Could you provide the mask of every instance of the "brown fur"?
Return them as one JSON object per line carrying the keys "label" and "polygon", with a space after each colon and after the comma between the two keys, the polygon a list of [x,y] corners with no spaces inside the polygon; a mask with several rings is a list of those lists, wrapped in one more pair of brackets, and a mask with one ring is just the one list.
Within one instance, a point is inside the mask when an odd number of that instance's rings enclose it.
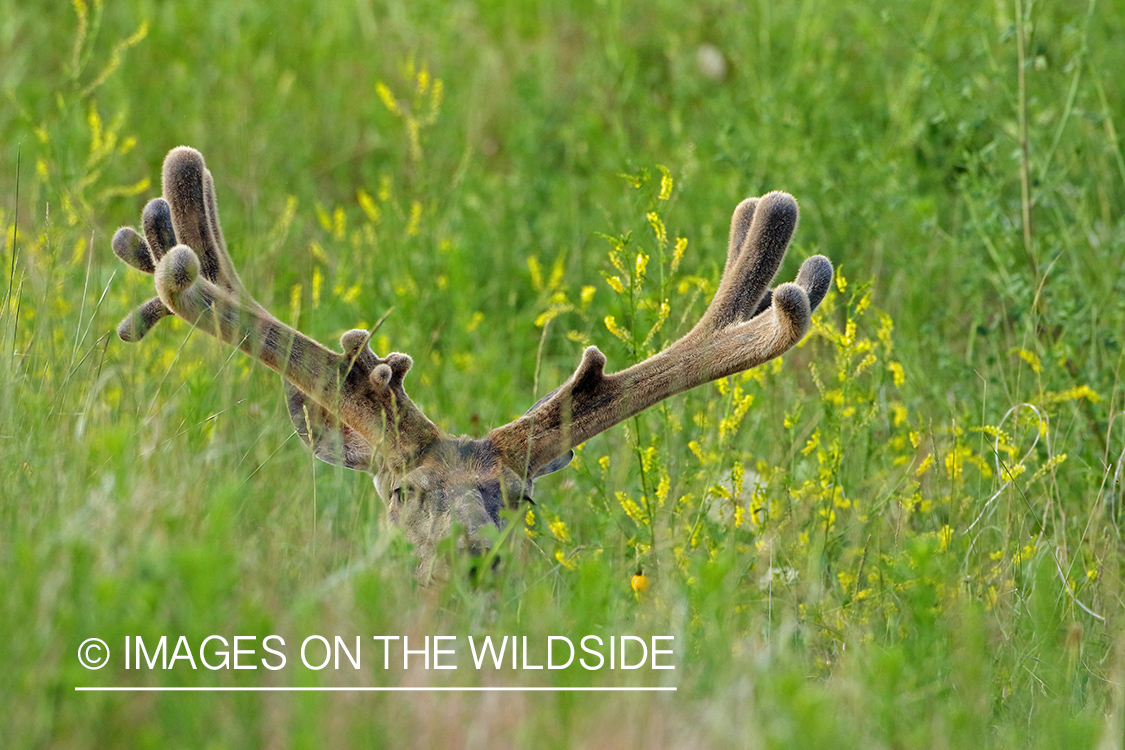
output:
{"label": "brown fur", "polygon": [[381,359],[369,347],[370,332],[355,329],[341,336],[342,353],[334,352],[274,318],[246,291],[229,256],[219,221],[213,179],[198,151],[182,146],[168,153],[163,170],[163,197],[149,202],[142,217],[142,235],[125,226],[113,238],[114,253],[129,265],[154,276],[158,294],[123,320],[117,331],[124,341],[138,341],[162,318],[172,313],[257,359],[286,378],[288,407],[297,432],[321,460],[374,474],[375,487],[388,505],[390,520],[402,527],[420,555],[422,576],[428,575],[437,543],[459,527],[458,546],[476,554],[489,547],[489,529],[503,527],[501,510],[531,498],[533,479],[566,466],[574,447],[660,401],[695,386],[754,367],[785,352],[806,334],[811,314],[831,284],[833,266],[821,255],[804,262],[796,281],[768,290],[798,223],[798,206],[791,196],[778,192],[740,202],[732,218],[727,260],[718,291],[701,320],[686,336],[646,361],[612,374],[604,374],[605,356],[595,347],[587,348],[573,376],[517,420],[477,440],[446,436],[412,403],[403,386],[412,358],[395,352]]}

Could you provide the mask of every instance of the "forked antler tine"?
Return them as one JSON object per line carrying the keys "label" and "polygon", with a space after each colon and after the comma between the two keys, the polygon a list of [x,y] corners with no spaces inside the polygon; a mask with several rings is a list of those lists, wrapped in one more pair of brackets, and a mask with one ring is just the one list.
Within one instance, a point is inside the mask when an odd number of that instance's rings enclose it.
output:
{"label": "forked antler tine", "polygon": [[[117,332],[122,341],[135,342],[141,340],[162,318],[172,314],[158,297],[154,297],[130,313],[117,327]],[[114,235],[112,245],[115,255],[129,265],[147,274],[152,274],[156,268],[149,246],[136,230],[130,227],[122,227]]]}
{"label": "forked antler tine", "polygon": [[[115,255],[125,263],[147,274],[153,274],[157,263],[176,242],[169,204],[161,198],[149,202],[143,211],[142,222],[143,238],[133,227],[120,227],[113,237],[112,245]],[[117,327],[117,334],[122,341],[131,343],[141,340],[161,319],[173,314],[158,297],[150,299],[127,315]]]}
{"label": "forked antler tine", "polygon": [[[831,262],[823,256],[817,255],[809,258],[803,263],[795,282],[804,289],[808,297],[811,311],[815,311],[826,294],[832,282],[833,272]],[[773,290],[767,290],[750,316],[751,320],[770,308],[772,302]]]}
{"label": "forked antler tine", "polygon": [[772,192],[754,202],[747,200],[739,204],[733,215],[728,260],[718,289],[701,323],[715,329],[722,328],[736,321],[750,319],[781,264],[798,220],[797,202],[789,195],[782,192]]}
{"label": "forked antler tine", "polygon": [[158,296],[148,300],[125,317],[118,325],[116,331],[120,339],[127,343],[134,343],[140,340],[162,319],[172,314]]}
{"label": "forked antler tine", "polygon": [[[149,242],[130,227],[121,227],[113,238],[114,253],[125,262],[143,272],[153,274],[156,263],[177,241],[198,248],[204,260],[201,264],[204,277],[231,290],[245,293],[227,253],[218,215],[213,179],[209,170],[202,166],[202,156],[193,150],[180,148],[171,153],[178,158],[165,160],[164,181],[166,194],[175,194],[176,212],[163,197],[149,202],[141,222]],[[117,332],[122,341],[139,342],[161,319],[173,313],[157,297],[149,300],[129,314],[118,326]],[[176,223],[182,227],[177,232]]]}
{"label": "forked antler tine", "polygon": [[[223,234],[219,217],[213,177],[209,169],[204,168],[204,190],[205,206],[213,238],[220,253],[229,259],[225,238]],[[236,272],[232,262],[230,266],[232,272]]]}
{"label": "forked antler tine", "polygon": [[785,193],[771,193],[761,199],[741,202],[732,219],[731,238],[726,267],[714,299],[697,325],[687,335],[658,354],[621,372],[604,374],[605,356],[595,347],[589,347],[571,378],[520,419],[492,431],[488,436],[509,465],[532,476],[547,463],[587,439],[677,393],[753,367],[778,356],[798,342],[808,330],[811,314],[826,292],[832,279],[832,264],[822,256],[815,256],[804,262],[796,283],[783,283],[770,293],[768,308],[759,304],[784,255],[798,220],[797,203]]}
{"label": "forked antler tine", "polygon": [[759,199],[755,197],[750,197],[740,202],[732,214],[728,246],[728,253],[726,263],[724,268],[723,277],[727,276],[737,259],[744,244],[752,222],[755,210]]}
{"label": "forked antler tine", "polygon": [[150,250],[147,243],[133,227],[124,226],[118,229],[112,240],[112,248],[116,256],[124,262],[134,268],[148,274],[152,274],[155,268],[155,264]]}
{"label": "forked antler tine", "polygon": [[204,278],[241,296],[247,296],[226,249],[219,221],[213,179],[200,152],[190,147],[180,146],[170,151],[164,161],[162,175],[163,194],[170,208],[171,221],[177,242],[192,248],[197,252]]}
{"label": "forked antler tine", "polygon": [[804,261],[796,279],[796,284],[805,290],[810,306],[810,311],[815,311],[828,292],[833,280],[833,267],[831,261],[823,255],[814,255]]}
{"label": "forked antler tine", "polygon": [[142,230],[154,262],[157,263],[177,243],[168,203],[162,198],[157,198],[149,201],[142,213]]}
{"label": "forked antler tine", "polygon": [[[200,258],[203,277],[229,291],[252,300],[243,287],[227,250],[219,219],[213,178],[198,150],[179,146],[165,158],[162,180],[165,197],[148,202],[142,218],[142,227],[147,240],[130,227],[121,227],[113,238],[114,253],[126,263],[146,273],[154,273],[156,263],[178,242],[196,249]],[[137,342],[164,317],[173,313],[155,297],[132,312],[118,325],[118,335],[124,341]]]}

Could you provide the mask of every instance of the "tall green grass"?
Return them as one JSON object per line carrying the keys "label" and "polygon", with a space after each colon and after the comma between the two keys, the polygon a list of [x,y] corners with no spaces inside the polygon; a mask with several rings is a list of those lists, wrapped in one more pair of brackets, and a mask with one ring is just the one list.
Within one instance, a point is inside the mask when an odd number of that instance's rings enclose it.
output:
{"label": "tall green grass", "polygon": [[[1125,326],[1124,4],[893,3],[470,3],[0,3],[2,294],[0,313],[0,744],[6,746],[606,746],[1121,747],[1125,727],[1122,662],[1122,332]],[[478,434],[515,416],[570,374],[585,343],[597,343],[619,369],[689,329],[720,277],[729,214],[740,198],[782,188],[799,198],[803,217],[781,278],[817,251],[835,260],[841,274],[806,343],[777,363],[679,397],[585,444],[569,471],[540,480],[533,512],[514,516],[501,569],[479,581],[451,551],[448,578],[419,588],[407,544],[390,528],[368,478],[315,462],[292,435],[275,376],[172,320],[135,346],[118,342],[111,329],[152,287],[112,259],[108,238],[156,193],[162,155],[183,142],[202,149],[216,177],[226,233],[246,285],[278,316],[324,342],[390,313],[374,344],[414,355],[410,394],[448,432]],[[462,652],[457,673],[383,671],[366,643],[363,672],[124,671],[120,653],[100,672],[85,671],[74,657],[84,638],[263,635],[284,634],[291,660],[304,635],[676,635],[676,671],[638,675],[587,671],[474,673]],[[89,685],[677,685],[673,694],[75,694]],[[723,53],[726,74],[709,78],[697,58],[704,44]],[[642,596],[629,587],[638,566],[652,582]]]}

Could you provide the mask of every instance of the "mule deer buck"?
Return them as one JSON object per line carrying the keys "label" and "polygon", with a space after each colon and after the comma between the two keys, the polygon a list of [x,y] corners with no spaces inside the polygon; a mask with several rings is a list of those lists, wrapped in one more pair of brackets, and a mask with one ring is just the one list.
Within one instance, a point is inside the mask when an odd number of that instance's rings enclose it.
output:
{"label": "mule deer buck", "polygon": [[213,179],[199,151],[181,146],[169,152],[163,166],[163,198],[154,199],[144,208],[141,233],[124,226],[113,236],[113,251],[124,262],[155,277],[157,295],[132,312],[118,327],[119,338],[129,343],[140,339],[169,313],[258,359],[285,378],[289,412],[298,434],[323,461],[373,474],[375,487],[420,557],[419,575],[428,576],[435,545],[459,526],[458,547],[479,555],[490,547],[488,527],[503,528],[502,510],[530,500],[535,479],[567,466],[575,446],[677,393],[749,369],[782,354],[806,335],[812,313],[830,286],[834,270],[827,258],[815,255],[804,262],[795,282],[768,288],[785,254],[798,220],[797,203],[781,191],[742,201],[733,213],[726,264],[717,292],[701,319],[684,337],[651,358],[613,374],[603,372],[607,358],[594,346],[586,349],[574,374],[518,419],[476,439],[446,436],[408,397],[403,384],[413,360],[402,352],[379,357],[369,347],[370,331],[352,329],[341,336],[342,353],[336,353],[276,319],[246,291],[228,253],[219,221]]}

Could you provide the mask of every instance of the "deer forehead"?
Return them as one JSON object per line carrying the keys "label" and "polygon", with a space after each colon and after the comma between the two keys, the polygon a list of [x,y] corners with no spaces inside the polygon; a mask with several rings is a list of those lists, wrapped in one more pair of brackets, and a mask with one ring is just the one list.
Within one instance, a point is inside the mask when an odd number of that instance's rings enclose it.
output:
{"label": "deer forehead", "polygon": [[525,483],[512,471],[504,465],[491,442],[486,439],[444,438],[436,440],[413,461],[398,477],[398,486],[407,485],[414,489],[429,493],[455,493],[474,492],[484,495],[503,495],[512,492],[517,500],[524,492]]}

